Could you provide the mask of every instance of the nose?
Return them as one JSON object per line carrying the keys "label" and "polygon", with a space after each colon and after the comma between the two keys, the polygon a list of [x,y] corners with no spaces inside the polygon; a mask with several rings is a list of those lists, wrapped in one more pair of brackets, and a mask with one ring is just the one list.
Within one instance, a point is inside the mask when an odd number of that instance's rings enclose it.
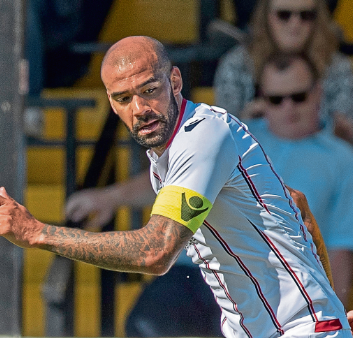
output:
{"label": "nose", "polygon": [[290,17],[289,23],[291,26],[292,27],[299,27],[303,24],[301,19],[299,13],[296,13]]}
{"label": "nose", "polygon": [[295,103],[293,101],[290,97],[285,97],[282,102],[281,106],[283,110],[290,111],[295,107]]}
{"label": "nose", "polygon": [[145,115],[146,113],[151,111],[151,108],[148,101],[142,97],[138,95],[134,95],[132,99],[132,105],[133,115],[137,117],[140,116]]}

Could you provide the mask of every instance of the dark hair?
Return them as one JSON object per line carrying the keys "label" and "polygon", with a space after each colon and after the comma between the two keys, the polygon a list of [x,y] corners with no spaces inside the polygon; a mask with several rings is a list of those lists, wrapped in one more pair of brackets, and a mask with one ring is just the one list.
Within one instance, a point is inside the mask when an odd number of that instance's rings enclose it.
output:
{"label": "dark hair", "polygon": [[[326,1],[322,0],[315,0],[317,12],[317,17],[313,29],[312,35],[303,51],[313,60],[320,74],[323,74],[332,60],[332,56],[338,49],[339,44],[336,29],[327,7]],[[255,78],[259,78],[261,68],[263,68],[263,64],[265,60],[278,49],[275,44],[272,38],[268,23],[268,18],[271,0],[258,0],[251,19],[251,39],[248,48],[249,52],[254,63]]]}
{"label": "dark hair", "polygon": [[307,55],[303,53],[294,54],[278,53],[273,53],[262,66],[259,72],[259,82],[260,84],[263,76],[264,70],[267,66],[274,66],[276,70],[281,71],[279,72],[285,71],[292,66],[293,62],[299,60],[303,61],[307,65],[310,72],[312,76],[314,83],[318,81],[320,77],[319,71],[315,65]]}

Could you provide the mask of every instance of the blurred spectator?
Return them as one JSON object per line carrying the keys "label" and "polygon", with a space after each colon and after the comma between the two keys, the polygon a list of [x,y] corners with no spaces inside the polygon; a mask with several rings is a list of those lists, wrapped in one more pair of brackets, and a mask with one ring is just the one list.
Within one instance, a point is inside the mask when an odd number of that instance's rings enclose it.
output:
{"label": "blurred spectator", "polygon": [[259,86],[260,98],[263,102],[263,118],[253,119],[245,122],[272,160],[275,169],[284,180],[286,184],[305,193],[310,206],[319,225],[329,253],[336,293],[346,307],[348,302],[348,294],[352,284],[353,218],[353,177],[351,173],[353,165],[353,151],[351,146],[339,138],[328,132],[320,120],[319,107],[322,88],[317,71],[307,58],[297,55],[278,55],[271,58],[260,73],[259,78]]}
{"label": "blurred spectator", "polygon": [[[242,30],[246,30],[252,14],[254,8],[257,2],[257,0],[233,0],[234,7],[236,12],[236,26]],[[339,0],[327,0],[327,3],[330,11],[332,14],[337,5],[338,1]]]}
{"label": "blurred spectator", "polygon": [[270,55],[276,51],[291,53],[305,52],[313,61],[324,78],[320,113],[323,121],[332,123],[332,116],[338,113],[353,116],[353,76],[350,59],[338,52],[338,39],[336,30],[325,2],[321,0],[259,0],[252,17],[251,28],[251,37],[248,44],[235,46],[222,57],[216,70],[214,84],[216,99],[216,105],[225,108],[228,112],[237,116],[242,112],[245,106],[257,96],[257,77],[264,62]]}
{"label": "blurred spectator", "polygon": [[[126,322],[126,336],[131,337],[176,337],[185,336],[211,337],[222,336],[220,326],[220,310],[209,287],[203,280],[199,267],[192,262],[184,250],[166,275],[158,277],[150,284],[145,285],[144,289],[128,318]],[[96,228],[102,226],[112,219],[118,207],[123,206],[138,208],[149,206],[153,204],[155,199],[155,194],[152,188],[149,177],[149,169],[125,182],[116,184],[103,188],[95,188],[83,190],[71,195],[66,205],[66,217],[75,222],[86,220],[85,224],[86,228]]]}

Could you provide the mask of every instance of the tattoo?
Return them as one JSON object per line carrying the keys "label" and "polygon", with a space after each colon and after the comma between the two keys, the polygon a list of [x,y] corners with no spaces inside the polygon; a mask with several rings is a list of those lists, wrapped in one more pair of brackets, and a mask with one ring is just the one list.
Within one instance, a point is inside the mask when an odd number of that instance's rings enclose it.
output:
{"label": "tattoo", "polygon": [[153,215],[147,225],[139,230],[129,231],[117,231],[96,233],[74,228],[61,227],[46,225],[42,232],[45,238],[42,247],[47,250],[68,258],[92,264],[107,269],[130,272],[134,272],[151,273],[155,274],[164,273],[169,269],[171,264],[191,237],[192,233],[188,228],[168,218],[158,215]]}

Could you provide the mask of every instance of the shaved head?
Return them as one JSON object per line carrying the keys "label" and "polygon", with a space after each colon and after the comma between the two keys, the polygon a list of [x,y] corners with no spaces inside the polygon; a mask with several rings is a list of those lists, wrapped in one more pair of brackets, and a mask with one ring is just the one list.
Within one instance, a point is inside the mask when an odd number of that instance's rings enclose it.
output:
{"label": "shaved head", "polygon": [[131,36],[120,40],[110,47],[105,56],[102,63],[101,73],[103,82],[104,82],[104,71],[106,68],[125,69],[130,67],[138,60],[145,58],[148,63],[153,67],[156,72],[162,72],[167,74],[171,69],[172,65],[165,48],[159,41],[153,38],[145,36]]}
{"label": "shaved head", "polygon": [[122,120],[135,140],[142,145],[152,149],[157,152],[163,151],[175,128],[182,101],[182,79],[180,71],[176,66],[172,67],[171,62],[162,43],[152,38],[145,36],[131,36],[116,42],[107,52],[102,62],[101,75],[112,109]]}

